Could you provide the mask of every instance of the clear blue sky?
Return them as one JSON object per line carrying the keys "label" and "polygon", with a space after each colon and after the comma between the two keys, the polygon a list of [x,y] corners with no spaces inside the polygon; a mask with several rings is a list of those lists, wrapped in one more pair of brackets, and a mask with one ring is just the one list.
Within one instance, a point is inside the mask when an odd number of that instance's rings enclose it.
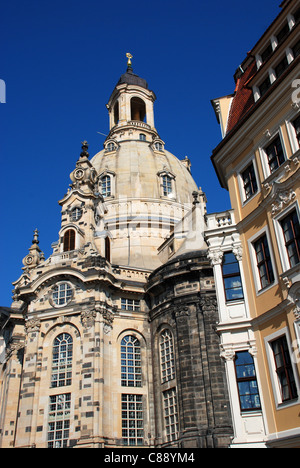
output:
{"label": "clear blue sky", "polygon": [[108,117],[105,105],[120,76],[126,69],[126,52],[133,53],[133,71],[147,80],[150,88],[156,93],[155,114],[156,127],[168,150],[180,158],[188,155],[192,162],[192,173],[197,183],[207,193],[209,213],[231,208],[227,192],[220,188],[209,157],[222,137],[210,101],[213,98],[232,93],[234,89],[233,74],[246,55],[279,12],[280,0],[253,0],[249,2],[212,0],[153,0],[149,1],[53,0],[7,0],[1,4],[0,40],[2,45],[0,79],[5,80],[7,89],[7,103],[0,105],[1,209],[0,306],[10,306],[12,284],[22,273],[22,258],[26,256],[36,227],[40,230],[40,246],[47,258],[51,253],[51,243],[57,240],[60,227],[60,208],[57,201],[63,198],[70,182],[69,176],[79,156],[83,139],[89,141],[91,157],[102,148],[104,138],[96,132],[108,133]]}

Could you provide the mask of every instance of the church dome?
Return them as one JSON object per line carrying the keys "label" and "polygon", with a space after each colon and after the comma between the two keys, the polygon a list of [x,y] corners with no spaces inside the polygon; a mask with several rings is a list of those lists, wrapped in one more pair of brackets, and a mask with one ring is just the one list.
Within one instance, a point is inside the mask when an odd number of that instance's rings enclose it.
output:
{"label": "church dome", "polygon": [[121,76],[110,97],[107,107],[109,115],[110,132],[104,143],[104,149],[91,158],[91,163],[97,174],[98,190],[103,197],[105,205],[105,212],[102,228],[95,232],[96,239],[104,236],[110,239],[112,263],[120,265],[138,267],[153,270],[162,264],[159,257],[160,246],[168,239],[178,223],[191,211],[193,204],[193,192],[198,192],[198,188],[190,172],[190,162],[187,157],[182,161],[165,149],[165,144],[161,139],[155,127],[153,105],[156,98],[154,92],[149,89],[146,81],[133,73],[130,61],[126,73]]}
{"label": "church dome", "polygon": [[[96,154],[91,161],[99,176],[109,170],[115,177],[114,198],[121,198],[125,197],[132,198],[168,200],[182,204],[192,203],[192,192],[198,190],[197,186],[187,166],[186,160],[181,161],[175,156],[167,150],[157,150],[155,145],[148,141],[132,140],[123,141],[116,145],[113,151],[103,150]],[[157,143],[157,147],[160,148],[161,143]]]}

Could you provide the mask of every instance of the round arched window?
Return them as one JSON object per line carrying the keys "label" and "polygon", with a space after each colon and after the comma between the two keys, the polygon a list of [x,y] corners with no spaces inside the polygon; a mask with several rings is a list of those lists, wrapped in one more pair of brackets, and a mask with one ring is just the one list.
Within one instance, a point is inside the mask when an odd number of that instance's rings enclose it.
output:
{"label": "round arched window", "polygon": [[72,287],[69,283],[65,282],[60,282],[62,283],[59,283],[53,288],[52,299],[54,306],[63,306],[69,303],[71,300],[73,296],[73,291]]}

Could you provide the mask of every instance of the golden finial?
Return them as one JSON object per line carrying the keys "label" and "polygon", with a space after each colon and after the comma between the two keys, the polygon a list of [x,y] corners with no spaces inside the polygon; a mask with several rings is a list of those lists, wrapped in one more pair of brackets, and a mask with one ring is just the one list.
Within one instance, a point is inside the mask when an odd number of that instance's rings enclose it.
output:
{"label": "golden finial", "polygon": [[133,58],[132,54],[128,53],[126,53],[126,57],[128,58],[127,64],[130,68],[131,66],[131,59]]}

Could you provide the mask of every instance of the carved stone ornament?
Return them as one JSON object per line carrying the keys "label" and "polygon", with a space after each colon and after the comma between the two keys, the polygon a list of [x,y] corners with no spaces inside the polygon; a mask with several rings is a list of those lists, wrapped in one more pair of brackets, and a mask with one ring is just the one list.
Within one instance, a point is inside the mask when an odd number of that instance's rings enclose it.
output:
{"label": "carved stone ornament", "polygon": [[90,328],[94,325],[96,316],[96,311],[94,310],[83,310],[81,313],[81,321],[84,327],[86,328]]}
{"label": "carved stone ornament", "polygon": [[296,306],[293,311],[294,315],[296,320],[299,320],[300,318],[300,308],[297,306]]}
{"label": "carved stone ornament", "polygon": [[23,341],[15,340],[13,339],[8,345],[6,349],[6,353],[7,359],[11,359],[9,358],[13,357],[17,358],[18,356],[19,351],[23,350],[25,348],[25,344]]}
{"label": "carved stone ornament", "polygon": [[212,297],[205,297],[207,298],[203,298],[200,302],[200,304],[202,311],[208,312],[211,311],[215,311],[217,306],[217,302],[216,298]]}
{"label": "carved stone ornament", "polygon": [[231,348],[224,348],[221,344],[220,349],[221,349],[220,356],[220,357],[227,361],[231,361],[234,360],[236,352]]}
{"label": "carved stone ornament", "polygon": [[223,256],[224,252],[219,250],[217,251],[209,251],[207,256],[208,256],[209,259],[212,266],[219,265],[222,263]]}
{"label": "carved stone ornament", "polygon": [[291,188],[290,190],[279,192],[276,197],[275,203],[272,204],[272,215],[273,215],[280,211],[284,208],[284,206],[289,204],[290,202],[296,198],[296,194]]}
{"label": "carved stone ornament", "polygon": [[175,313],[174,311],[176,321],[183,322],[186,318],[186,317],[190,316],[190,311],[188,306],[182,306],[177,309],[176,308]]}
{"label": "carved stone ornament", "polygon": [[26,322],[25,326],[27,334],[33,332],[38,332],[41,326],[41,323],[39,319],[37,318],[33,318],[35,319],[31,319]]}
{"label": "carved stone ornament", "polygon": [[243,254],[243,250],[241,245],[236,245],[232,250],[233,253],[238,261],[241,261],[242,259]]}

